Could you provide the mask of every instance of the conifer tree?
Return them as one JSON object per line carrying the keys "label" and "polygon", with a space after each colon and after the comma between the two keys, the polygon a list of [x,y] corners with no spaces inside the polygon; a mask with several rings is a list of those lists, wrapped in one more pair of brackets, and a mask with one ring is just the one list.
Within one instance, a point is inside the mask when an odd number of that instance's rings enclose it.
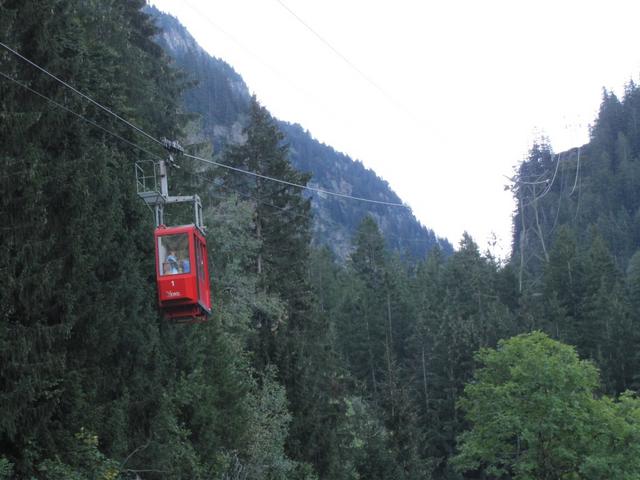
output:
{"label": "conifer tree", "polygon": [[380,385],[385,369],[385,351],[388,351],[385,334],[388,340],[388,331],[385,326],[387,267],[388,257],[384,244],[384,240],[374,220],[370,217],[365,217],[359,227],[354,239],[354,250],[351,256],[350,266],[353,271],[351,290],[344,297],[342,317],[339,326],[341,349],[352,372],[359,380],[365,382],[373,401],[378,404],[382,394]]}
{"label": "conifer tree", "polygon": [[[287,442],[287,451],[294,459],[312,464],[321,471],[325,470],[331,446],[328,441],[333,422],[325,423],[335,412],[330,403],[330,386],[336,376],[337,367],[331,355],[330,334],[327,317],[314,309],[314,300],[309,279],[310,207],[300,188],[292,185],[305,185],[310,177],[293,169],[289,163],[287,146],[282,143],[283,137],[269,113],[253,98],[245,143],[230,148],[225,157],[227,163],[260,175],[253,177],[233,177],[233,172],[225,178],[225,185],[247,197],[254,207],[253,234],[258,246],[254,259],[254,267],[258,280],[257,289],[277,299],[284,308],[268,311],[254,310],[254,323],[257,335],[249,345],[255,352],[256,369],[261,370],[272,364],[278,366],[278,377],[285,387],[292,415],[292,421]],[[289,184],[275,182],[264,177],[281,179]]]}

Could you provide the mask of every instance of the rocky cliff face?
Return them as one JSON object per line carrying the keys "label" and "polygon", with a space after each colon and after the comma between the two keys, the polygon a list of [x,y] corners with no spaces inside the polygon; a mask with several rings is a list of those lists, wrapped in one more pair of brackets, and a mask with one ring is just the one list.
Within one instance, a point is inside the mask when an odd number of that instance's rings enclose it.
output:
{"label": "rocky cliff face", "polygon": [[[206,53],[176,19],[151,7],[147,10],[155,19],[162,32],[157,37],[158,43],[195,84],[184,96],[185,110],[200,115],[199,131],[191,134],[200,141],[210,142],[215,153],[223,152],[226,144],[243,142],[242,130],[246,122],[250,99],[250,93],[242,77],[227,63]],[[312,204],[314,219],[314,244],[326,245],[341,259],[347,259],[350,249],[351,238],[361,220],[369,214],[376,220],[390,247],[404,255],[422,257],[437,244],[446,253],[452,252],[452,246],[445,240],[437,237],[433,231],[420,224],[409,209],[370,204],[314,193]],[[291,163],[298,169],[313,174],[310,185],[323,189],[386,202],[398,203],[402,201],[385,181],[361,163],[312,138],[311,134],[298,125],[278,122],[289,146]]]}

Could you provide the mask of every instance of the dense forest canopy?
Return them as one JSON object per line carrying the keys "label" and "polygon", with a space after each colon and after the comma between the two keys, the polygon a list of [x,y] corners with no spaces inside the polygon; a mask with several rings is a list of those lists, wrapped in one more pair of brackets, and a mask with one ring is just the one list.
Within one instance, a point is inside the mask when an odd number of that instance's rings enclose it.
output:
{"label": "dense forest canopy", "polygon": [[[152,215],[135,193],[134,162],[166,154],[154,142],[4,48],[0,49],[0,269],[5,281],[0,296],[0,479],[291,479],[636,478],[640,473],[636,446],[640,437],[638,326],[640,312],[639,189],[638,87],[629,83],[621,101],[607,91],[588,144],[556,155],[545,142],[535,144],[511,185],[518,204],[514,217],[514,251],[506,265],[480,250],[471,237],[464,235],[455,251],[437,247],[416,259],[390,247],[375,211],[357,222],[346,259],[313,242],[312,200],[293,187],[267,182],[265,175],[304,185],[314,178],[291,163],[292,150],[283,140],[288,127],[277,122],[255,98],[236,96],[213,84],[222,119],[240,103],[247,105],[237,142],[215,142],[205,120],[187,107],[193,79],[155,43],[159,33],[142,0],[6,0],[0,4],[0,41],[156,138],[180,139],[191,153],[216,156],[223,163],[257,173],[264,177],[227,175],[183,156],[170,175],[173,190],[202,195],[207,227],[214,311],[208,323],[181,326],[166,321],[156,307]],[[315,155],[292,140],[293,149],[303,158]],[[224,72],[238,85],[241,81],[227,65]]]}

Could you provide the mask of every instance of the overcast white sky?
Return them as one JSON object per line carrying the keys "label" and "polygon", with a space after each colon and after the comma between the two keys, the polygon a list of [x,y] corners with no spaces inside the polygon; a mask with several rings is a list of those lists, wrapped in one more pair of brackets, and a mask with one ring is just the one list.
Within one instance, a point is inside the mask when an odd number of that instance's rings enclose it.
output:
{"label": "overcast white sky", "polygon": [[[468,231],[483,249],[494,232],[505,254],[509,251],[511,219],[514,203],[503,187],[539,132],[548,136],[556,152],[588,142],[588,126],[595,119],[604,87],[621,95],[624,84],[640,74],[640,1],[509,0],[469,0],[447,1],[409,0],[152,0],[152,4],[178,18],[207,52],[230,63],[266,107],[279,119],[302,124],[314,137],[374,169],[412,209],[420,221],[457,245],[463,231]],[[333,47],[334,51],[294,16],[287,8]]]}

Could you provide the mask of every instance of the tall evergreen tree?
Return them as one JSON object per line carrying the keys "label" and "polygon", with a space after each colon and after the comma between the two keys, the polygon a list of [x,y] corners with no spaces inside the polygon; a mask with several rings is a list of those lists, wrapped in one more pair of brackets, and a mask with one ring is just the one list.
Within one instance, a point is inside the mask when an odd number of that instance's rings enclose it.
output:
{"label": "tall evergreen tree", "polygon": [[[225,157],[226,163],[258,174],[253,177],[233,177],[233,172],[225,178],[225,185],[247,197],[254,206],[254,237],[258,243],[254,266],[259,281],[257,288],[278,299],[283,308],[270,311],[256,310],[253,318],[258,336],[250,344],[255,351],[256,368],[263,369],[272,364],[277,365],[279,378],[285,386],[293,417],[288,442],[288,452],[293,458],[313,464],[321,472],[327,469],[330,433],[336,408],[331,405],[330,388],[337,374],[337,367],[331,355],[331,342],[327,316],[314,308],[315,302],[309,281],[310,204],[296,185],[305,185],[310,177],[293,169],[289,163],[287,146],[283,144],[283,137],[269,113],[253,98],[249,124],[245,132],[246,142],[230,148]],[[281,179],[288,184],[275,182],[265,177]]]}

